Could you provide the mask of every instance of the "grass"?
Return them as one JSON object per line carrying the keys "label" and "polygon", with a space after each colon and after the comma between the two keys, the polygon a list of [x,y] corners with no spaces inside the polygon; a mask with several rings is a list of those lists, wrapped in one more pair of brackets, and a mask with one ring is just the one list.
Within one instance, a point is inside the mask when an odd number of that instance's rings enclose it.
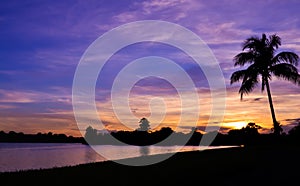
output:
{"label": "grass", "polygon": [[[19,185],[19,183],[26,185],[77,185],[79,184],[90,185],[169,185],[173,184],[180,185],[254,185],[293,185],[298,182],[300,162],[300,148],[296,146],[283,146],[279,147],[257,147],[235,148],[207,150],[206,151],[184,152],[178,153],[163,162],[147,166],[128,166],[109,161],[105,162],[93,163],[69,167],[13,172],[0,174],[1,185]],[[143,161],[147,158],[159,158],[166,155],[154,155],[147,157],[140,157],[132,160]]]}

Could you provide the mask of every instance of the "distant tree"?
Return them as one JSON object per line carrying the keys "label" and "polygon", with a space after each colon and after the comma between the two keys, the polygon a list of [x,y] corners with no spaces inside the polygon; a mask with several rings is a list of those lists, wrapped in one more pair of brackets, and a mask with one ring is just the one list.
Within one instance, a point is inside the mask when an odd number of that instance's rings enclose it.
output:
{"label": "distant tree", "polygon": [[232,144],[245,145],[257,144],[261,142],[259,139],[262,137],[259,134],[259,129],[263,128],[262,127],[252,122],[251,122],[247,124],[247,126],[240,129],[233,129],[228,132],[228,135],[230,139]]}
{"label": "distant tree", "polygon": [[9,133],[8,134],[12,136],[16,136],[18,134],[14,131],[9,131]]}
{"label": "distant tree", "polygon": [[51,132],[49,132],[47,133],[48,137],[50,137],[54,134]]}
{"label": "distant tree", "polygon": [[173,128],[167,127],[162,127],[159,131],[159,132],[167,137],[168,136],[174,132],[172,129]]}
{"label": "distant tree", "polygon": [[191,135],[189,141],[188,139],[187,145],[199,145],[200,143],[200,141],[203,135],[201,135],[203,134],[199,132],[197,127],[192,127],[190,133],[187,135]]}
{"label": "distant tree", "polygon": [[249,122],[245,128],[244,126],[241,130],[245,133],[243,134],[250,135],[257,135],[259,134],[258,130],[262,128],[262,127],[252,122],[250,122],[250,124]]}
{"label": "distant tree", "polygon": [[148,132],[150,129],[150,124],[148,123],[150,123],[146,118],[142,118],[139,122],[140,124],[139,125],[140,127],[136,130],[140,131],[144,131]]}
{"label": "distant tree", "polygon": [[175,132],[171,129],[173,128],[167,127],[163,127],[159,130],[155,130],[157,131],[150,133],[152,138],[154,139],[155,143],[161,142],[161,144],[168,145],[169,145],[174,142],[176,141],[174,141],[170,142],[167,138],[173,133]]}
{"label": "distant tree", "polygon": [[257,135],[259,134],[258,130],[262,128],[261,126],[256,124],[252,122],[251,122],[247,124],[247,126],[240,129],[233,129],[228,132],[229,135],[233,136],[237,136],[242,135],[242,136],[249,135]]}
{"label": "distant tree", "polygon": [[247,51],[237,54],[234,58],[234,66],[241,66],[250,65],[244,70],[240,70],[233,73],[231,77],[231,84],[237,82],[241,80],[242,82],[239,92],[241,95],[241,99],[243,98],[243,94],[247,94],[251,92],[258,83],[259,81],[259,76],[261,76],[261,81],[262,85],[261,89],[263,92],[266,87],[273,123],[273,128],[274,134],[279,135],[282,131],[281,125],[277,122],[273,105],[269,83],[273,75],[279,78],[290,81],[296,84],[300,84],[300,76],[296,67],[294,67],[298,65],[298,55],[292,52],[281,52],[276,54],[276,51],[281,44],[281,38],[275,34],[268,37],[264,34],[262,34],[262,38],[256,37],[256,36],[248,38],[243,44],[243,51],[247,49]]}
{"label": "distant tree", "polygon": [[85,140],[89,143],[93,143],[92,144],[96,143],[97,137],[97,130],[90,126],[88,126],[86,130],[85,137],[84,136]]}

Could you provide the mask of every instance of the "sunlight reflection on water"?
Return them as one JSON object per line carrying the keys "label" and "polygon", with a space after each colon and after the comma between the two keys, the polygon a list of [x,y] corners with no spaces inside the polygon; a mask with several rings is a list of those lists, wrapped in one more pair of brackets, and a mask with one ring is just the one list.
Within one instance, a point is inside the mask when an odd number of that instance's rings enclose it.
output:
{"label": "sunlight reflection on water", "polygon": [[[87,163],[105,161],[106,159],[101,156],[90,147],[86,145],[78,144],[42,143],[0,143],[0,172],[4,172],[22,170],[32,169],[49,168],[75,165]],[[102,145],[95,145],[94,148],[103,155],[108,155],[112,160],[158,154],[168,153],[182,151],[191,151],[216,148],[223,148],[221,147],[210,147],[188,146],[182,148],[179,146],[146,146],[142,147],[134,146],[124,146]]]}

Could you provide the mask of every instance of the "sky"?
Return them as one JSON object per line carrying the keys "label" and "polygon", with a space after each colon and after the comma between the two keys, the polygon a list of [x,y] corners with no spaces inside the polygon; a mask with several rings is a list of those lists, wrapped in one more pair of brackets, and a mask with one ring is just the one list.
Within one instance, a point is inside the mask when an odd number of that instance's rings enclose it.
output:
{"label": "sky", "polygon": [[[79,63],[89,46],[98,38],[110,30],[127,23],[146,20],[158,20],[170,22],[183,26],[200,37],[213,53],[221,69],[226,87],[226,107],[223,120],[216,124],[221,126],[220,130],[225,132],[230,129],[243,127],[249,122],[254,122],[263,127],[262,132],[270,132],[272,121],[266,92],[261,92],[259,86],[241,101],[238,93],[239,83],[230,85],[230,76],[235,71],[243,68],[233,66],[233,57],[242,51],[241,45],[245,39],[251,36],[261,36],[262,33],[279,35],[282,39],[282,45],[278,51],[291,51],[300,55],[300,2],[296,0],[278,1],[274,0],[262,1],[232,0],[209,1],[193,0],[159,0],[140,1],[126,0],[120,1],[102,0],[42,1],[28,1],[2,0],[0,4],[0,130],[30,133],[44,132],[62,133],[79,137],[85,129],[78,126],[74,115],[72,101],[72,88],[75,73]],[[130,115],[123,105],[112,105],[111,92],[115,79],[120,72],[133,61],[148,56],[158,56],[171,60],[187,73],[193,81],[198,96],[198,100],[187,99],[187,107],[193,112],[196,105],[200,104],[200,111],[196,125],[202,130],[206,126],[211,115],[212,99],[208,78],[205,73],[190,56],[178,48],[163,43],[151,42],[140,42],[125,47],[115,52],[104,66],[98,76],[95,89],[95,101],[99,118],[90,118],[86,110],[86,126],[90,125],[100,130],[104,129],[95,121],[100,118],[107,130],[133,130],[138,128],[140,118],[144,117],[149,118],[152,130],[167,126],[183,132],[188,132],[194,125],[187,121],[183,125],[177,126],[181,116],[182,97],[191,97],[191,92],[185,90],[181,95],[176,86],[162,78],[149,76],[141,79],[130,89],[128,103],[130,110]],[[270,84],[277,118],[286,132],[300,121],[299,111],[300,103],[300,91],[299,86],[274,78]],[[176,82],[183,82],[183,78],[174,72],[173,77]],[[145,74],[153,71],[157,68],[151,68]],[[114,109],[119,110],[118,118]],[[122,77],[125,82],[127,77]]]}

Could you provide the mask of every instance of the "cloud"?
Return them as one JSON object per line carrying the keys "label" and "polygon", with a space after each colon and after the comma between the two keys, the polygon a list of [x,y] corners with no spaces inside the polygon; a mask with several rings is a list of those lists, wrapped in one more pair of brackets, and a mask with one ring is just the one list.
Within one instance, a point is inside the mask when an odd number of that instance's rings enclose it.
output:
{"label": "cloud", "polygon": [[242,38],[246,36],[246,37],[253,34],[252,30],[247,29],[243,29],[238,27],[235,22],[230,22],[217,24],[207,21],[209,22],[201,22],[197,25],[196,29],[200,36],[204,36],[206,41],[208,45],[213,45],[213,44],[222,46],[225,44],[236,44],[240,45],[243,40],[241,40]]}
{"label": "cloud", "polygon": [[35,51],[33,56],[34,60],[33,61],[43,67],[43,69],[51,70],[68,69],[74,70],[74,66],[76,66],[77,65],[79,61],[81,56],[79,55],[83,53],[85,49],[80,47],[81,48],[65,49],[61,50],[61,48],[39,49]]}
{"label": "cloud", "polygon": [[150,14],[153,11],[157,11],[168,8],[173,8],[171,7],[177,6],[183,3],[185,1],[183,0],[161,0],[163,1],[155,0],[149,0],[151,1],[146,1],[142,2],[142,4],[143,8],[146,13],[146,14]]}
{"label": "cloud", "polygon": [[263,100],[262,99],[264,98],[256,98],[252,100],[256,102],[257,101]]}
{"label": "cloud", "polygon": [[285,121],[292,123],[299,123],[300,122],[300,118],[293,118],[291,119],[285,119]]}
{"label": "cloud", "polygon": [[2,110],[6,109],[4,110],[8,109],[12,109],[16,108],[16,106],[9,104],[0,104],[0,110]]}
{"label": "cloud", "polygon": [[77,127],[73,116],[68,114],[60,114],[59,117],[57,115],[41,114],[31,114],[13,113],[12,113],[4,115],[0,115],[1,120],[0,123],[0,130],[9,131],[14,130],[12,131],[20,132],[29,133],[31,134],[41,132],[45,133],[48,132],[60,133],[64,133],[68,135],[80,136],[80,134]]}
{"label": "cloud", "polygon": [[28,103],[32,102],[37,101],[36,95],[37,95],[36,93],[28,92],[15,91],[11,91],[3,90],[4,89],[0,90],[0,102],[9,103]]}
{"label": "cloud", "polygon": [[130,22],[138,20],[139,16],[136,12],[124,12],[122,13],[121,13],[113,17],[113,19],[114,19],[119,22],[124,23]]}
{"label": "cloud", "polygon": [[149,1],[145,1],[141,3],[141,7],[143,11],[146,15],[154,15],[158,13],[160,13],[162,17],[174,19],[176,21],[180,20],[187,17],[187,10],[193,10],[201,6],[201,3],[192,1],[193,0],[173,0],[175,1],[169,0],[165,0],[161,1],[157,0],[153,0]]}
{"label": "cloud", "polygon": [[289,118],[284,120],[285,124],[283,127],[284,131],[284,132],[288,132],[293,128],[296,126],[298,126],[300,123],[300,118]]}
{"label": "cloud", "polygon": [[0,89],[0,103],[31,103],[38,102],[36,103],[51,102],[62,102],[70,104],[71,96],[72,95],[61,95],[60,93],[54,94],[42,92],[35,91],[9,90]]}
{"label": "cloud", "polygon": [[130,10],[126,10],[114,16],[113,15],[113,19],[118,22],[123,23],[133,21],[150,19],[159,20],[165,20],[173,22],[178,22],[187,18],[189,11],[195,10],[203,5],[199,1],[189,0],[161,0],[163,1],[155,0],[148,1],[134,2],[128,5]]}

